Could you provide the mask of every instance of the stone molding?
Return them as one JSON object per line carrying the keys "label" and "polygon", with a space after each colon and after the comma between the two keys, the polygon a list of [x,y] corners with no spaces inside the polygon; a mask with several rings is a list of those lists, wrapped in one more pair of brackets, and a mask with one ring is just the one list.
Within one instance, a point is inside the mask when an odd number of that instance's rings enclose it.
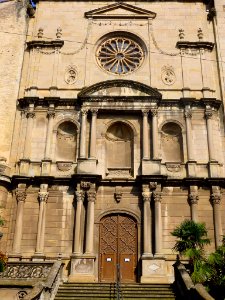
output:
{"label": "stone molding", "polygon": [[[150,11],[145,9],[121,2],[120,2],[112,4],[108,5],[107,5],[103,7],[92,10],[84,14],[86,18],[99,19],[118,19],[118,14],[110,14],[110,12],[119,9],[124,9],[125,13],[124,14],[120,13],[119,16],[120,18],[131,19],[153,19],[156,17],[156,13]],[[126,13],[129,12],[133,12],[130,16]]]}

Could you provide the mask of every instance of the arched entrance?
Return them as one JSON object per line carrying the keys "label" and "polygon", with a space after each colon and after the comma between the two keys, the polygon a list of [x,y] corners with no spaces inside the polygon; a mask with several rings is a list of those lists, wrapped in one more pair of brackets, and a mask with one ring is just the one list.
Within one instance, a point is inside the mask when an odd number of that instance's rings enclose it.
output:
{"label": "arched entrance", "polygon": [[137,223],[135,219],[127,214],[113,213],[102,218],[100,222],[100,255],[99,260],[100,268],[99,266],[100,280],[102,282],[116,282],[118,274],[117,272],[119,266],[120,272],[120,276],[121,282],[136,282],[137,256]]}

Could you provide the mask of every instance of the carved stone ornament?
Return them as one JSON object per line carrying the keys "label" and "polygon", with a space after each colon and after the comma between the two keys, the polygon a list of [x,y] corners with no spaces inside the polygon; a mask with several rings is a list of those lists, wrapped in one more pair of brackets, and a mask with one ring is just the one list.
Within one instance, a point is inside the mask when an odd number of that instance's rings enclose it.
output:
{"label": "carved stone ornament", "polygon": [[44,192],[42,191],[38,193],[38,197],[40,202],[47,202],[48,197],[49,193],[48,192]]}
{"label": "carved stone ornament", "polygon": [[162,193],[159,192],[155,193],[157,192],[153,192],[153,196],[154,202],[161,202],[162,198]]}
{"label": "carved stone ornament", "polygon": [[184,116],[185,114],[185,118],[191,119],[192,117],[192,113],[191,109],[187,109],[186,111],[185,109]]}
{"label": "carved stone ornament", "polygon": [[27,291],[23,290],[22,290],[18,292],[17,295],[18,300],[20,300],[24,299],[27,294],[28,294]]}
{"label": "carved stone ornament", "polygon": [[165,65],[167,66],[163,66],[161,72],[161,77],[164,84],[169,85],[173,85],[175,83],[176,79],[175,73],[173,67],[169,65]]}
{"label": "carved stone ornament", "polygon": [[55,163],[57,164],[58,171],[59,170],[63,172],[68,171],[72,168],[72,162],[59,162]]}
{"label": "carved stone ornament", "polygon": [[181,170],[181,164],[177,163],[166,163],[166,169],[170,172],[174,172],[172,173],[176,172],[180,172]]}
{"label": "carved stone ornament", "polygon": [[88,202],[95,202],[96,198],[96,192],[87,192],[87,198]]}
{"label": "carved stone ornament", "polygon": [[6,268],[4,272],[0,273],[0,278],[23,279],[42,278],[47,278],[52,266],[52,263],[50,264],[27,263],[16,263],[12,262],[14,263],[7,264]]}
{"label": "carved stone ornament", "polygon": [[85,193],[82,191],[77,191],[75,192],[76,200],[77,202],[81,202],[79,201],[83,202],[85,197]]}
{"label": "carved stone ornament", "polygon": [[76,66],[72,65],[71,65],[66,68],[65,77],[65,81],[66,83],[71,85],[75,83],[77,79],[77,72],[78,74]]}
{"label": "carved stone ornament", "polygon": [[191,205],[192,204],[198,204],[199,196],[197,194],[191,193],[190,195],[189,193],[188,199]]}
{"label": "carved stone ornament", "polygon": [[149,192],[142,192],[142,197],[144,202],[149,201],[150,201],[151,197],[151,193]]}
{"label": "carved stone ornament", "polygon": [[211,198],[212,204],[220,204],[221,200],[221,195],[218,193],[213,193],[212,195],[211,193]]}
{"label": "carved stone ornament", "polygon": [[21,190],[17,189],[16,192],[16,198],[18,202],[23,201],[21,202],[25,202],[26,198],[26,191],[25,190]]}
{"label": "carved stone ornament", "polygon": [[114,195],[116,202],[119,203],[122,199],[122,192],[115,192]]}
{"label": "carved stone ornament", "polygon": [[87,181],[81,181],[81,187],[84,189],[89,189],[91,186],[91,182]]}

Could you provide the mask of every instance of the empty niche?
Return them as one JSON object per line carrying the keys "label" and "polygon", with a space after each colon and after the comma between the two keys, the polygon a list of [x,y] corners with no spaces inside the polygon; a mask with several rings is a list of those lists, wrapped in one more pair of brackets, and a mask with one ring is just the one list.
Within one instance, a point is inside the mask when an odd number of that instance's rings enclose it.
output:
{"label": "empty niche", "polygon": [[56,160],[61,161],[75,161],[76,159],[76,153],[77,133],[77,129],[75,125],[71,122],[69,121],[65,121],[67,122],[62,123],[58,126],[56,140]]}
{"label": "empty niche", "polygon": [[107,167],[110,168],[131,168],[132,161],[133,139],[133,132],[131,128],[126,124],[122,122],[116,122],[109,127],[106,134],[107,144]]}
{"label": "empty niche", "polygon": [[183,149],[182,132],[181,127],[177,124],[173,122],[169,122],[169,123],[164,124],[162,128],[162,138],[161,142],[162,150],[162,157],[163,161],[168,162],[183,162]]}

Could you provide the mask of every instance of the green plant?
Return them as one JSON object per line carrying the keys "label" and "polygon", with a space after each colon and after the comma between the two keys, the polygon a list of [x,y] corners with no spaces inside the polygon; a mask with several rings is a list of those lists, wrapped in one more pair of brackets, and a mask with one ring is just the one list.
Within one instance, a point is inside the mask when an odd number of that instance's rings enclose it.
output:
{"label": "green plant", "polygon": [[179,252],[180,255],[189,258],[190,270],[192,279],[195,283],[200,282],[205,282],[207,274],[207,269],[205,263],[205,258],[204,247],[209,244],[210,244],[210,240],[207,236],[207,230],[204,223],[198,223],[191,220],[184,220],[179,226],[175,228],[171,234],[177,238],[177,240],[172,250]]}
{"label": "green plant", "polygon": [[224,299],[225,291],[225,236],[223,236],[222,243],[220,247],[219,246],[215,252],[210,254],[207,260],[206,265],[208,269],[206,285],[207,285],[211,294],[218,300],[222,300]]}

